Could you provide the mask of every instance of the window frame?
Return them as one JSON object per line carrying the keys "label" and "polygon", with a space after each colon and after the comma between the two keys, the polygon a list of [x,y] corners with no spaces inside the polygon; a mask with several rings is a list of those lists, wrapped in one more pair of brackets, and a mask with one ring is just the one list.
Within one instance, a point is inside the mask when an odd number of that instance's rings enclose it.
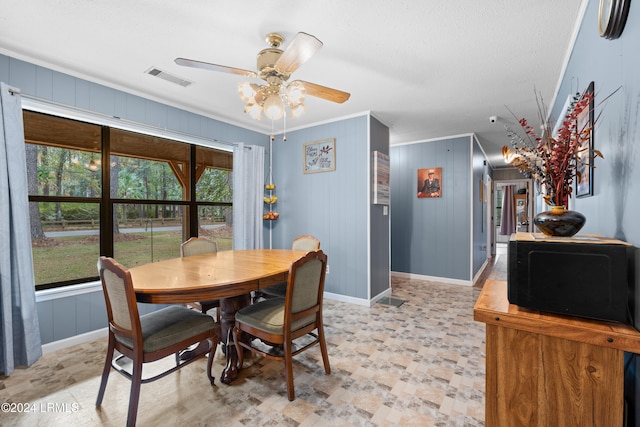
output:
{"label": "window frame", "polygon": [[[232,171],[232,152],[218,148],[146,133],[142,130],[138,131],[118,128],[102,124],[95,124],[79,119],[70,118],[44,112],[34,111],[24,108],[23,111],[25,127],[25,144],[45,145],[85,151],[90,147],[99,151],[103,160],[101,170],[101,197],[96,197],[28,195],[28,201],[36,203],[49,202],[98,203],[100,214],[100,256],[114,256],[114,243],[113,232],[114,228],[113,213],[114,205],[124,203],[159,205],[175,205],[186,206],[187,213],[182,231],[183,241],[198,235],[198,211],[200,206],[220,206],[233,208],[232,202],[198,201],[196,195],[196,185],[202,173],[208,167]],[[112,152],[111,145],[114,135],[124,135],[134,138],[138,137],[142,141],[148,138],[161,139],[167,143],[186,144],[188,148],[188,158],[183,161],[184,182],[178,177],[179,181],[189,188],[183,190],[183,200],[157,199],[135,199],[111,197],[111,162],[103,159],[111,159]],[[80,139],[59,143],[41,140],[46,138],[51,129],[44,126],[36,130],[37,139],[30,138],[34,133],[34,129],[28,128],[33,122],[35,117],[42,120],[38,123],[70,123],[70,127],[90,125],[99,127],[99,140],[98,147]],[[99,280],[96,269],[96,276],[36,285],[36,291],[57,288]],[[127,153],[128,157],[159,161],[166,161],[170,164],[173,159],[158,157],[157,152],[147,152],[147,156],[135,156]],[[218,167],[206,164],[208,159],[211,164],[219,154],[220,159],[214,161],[224,167]],[[144,153],[144,146],[138,148],[137,154]],[[205,154],[198,148],[206,150]],[[122,155],[120,152],[113,155]]]}

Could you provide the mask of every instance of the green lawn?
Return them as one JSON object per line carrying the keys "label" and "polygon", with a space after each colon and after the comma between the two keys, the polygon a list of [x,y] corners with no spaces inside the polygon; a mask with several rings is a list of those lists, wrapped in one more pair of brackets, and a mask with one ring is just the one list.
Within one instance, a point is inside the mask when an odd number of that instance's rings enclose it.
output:
{"label": "green lawn", "polygon": [[[99,246],[96,238],[88,238],[84,237],[63,237],[48,241],[50,246],[33,246],[33,254],[35,281],[37,285],[97,276],[97,262],[99,255]],[[120,241],[116,240],[114,244],[114,258],[120,263],[129,268],[139,265],[161,260],[180,256],[179,248],[182,241],[181,233],[174,231],[160,232],[154,231],[152,236],[151,232],[131,234],[126,234],[126,240]],[[224,236],[215,237],[221,251],[231,249],[232,241],[230,237]]]}

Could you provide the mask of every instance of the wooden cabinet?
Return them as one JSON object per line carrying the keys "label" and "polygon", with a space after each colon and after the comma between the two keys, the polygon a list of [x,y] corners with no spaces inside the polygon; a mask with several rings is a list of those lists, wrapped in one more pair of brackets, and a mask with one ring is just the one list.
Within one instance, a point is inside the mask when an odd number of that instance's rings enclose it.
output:
{"label": "wooden cabinet", "polygon": [[622,426],[624,407],[623,389],[624,385],[623,361],[624,351],[640,353],[640,333],[629,325],[544,313],[519,307],[508,303],[506,282],[487,281],[474,307],[474,320],[486,323],[486,396],[485,423],[486,427],[548,426]]}

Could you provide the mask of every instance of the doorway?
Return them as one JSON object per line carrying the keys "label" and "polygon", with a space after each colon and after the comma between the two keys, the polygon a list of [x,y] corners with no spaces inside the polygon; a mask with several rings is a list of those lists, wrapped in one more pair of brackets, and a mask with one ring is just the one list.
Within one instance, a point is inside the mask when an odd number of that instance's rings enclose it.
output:
{"label": "doorway", "polygon": [[[526,179],[521,180],[495,181],[495,193],[494,203],[495,229],[496,243],[507,243],[512,233],[517,232],[526,232],[532,230],[533,204],[531,180]],[[506,187],[511,187],[511,193]],[[510,204],[508,207],[506,203]]]}

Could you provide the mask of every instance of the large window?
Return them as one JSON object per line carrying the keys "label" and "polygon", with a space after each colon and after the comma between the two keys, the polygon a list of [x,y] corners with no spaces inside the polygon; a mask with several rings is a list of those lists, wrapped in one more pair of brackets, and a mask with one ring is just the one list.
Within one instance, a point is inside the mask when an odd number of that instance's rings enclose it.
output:
{"label": "large window", "polygon": [[232,153],[162,138],[26,111],[24,115],[32,242],[36,288],[43,289],[84,282],[97,279],[96,263],[99,255],[112,256],[127,267],[179,256],[179,244],[191,236],[204,235],[216,240],[222,250],[231,249],[232,175]]}

